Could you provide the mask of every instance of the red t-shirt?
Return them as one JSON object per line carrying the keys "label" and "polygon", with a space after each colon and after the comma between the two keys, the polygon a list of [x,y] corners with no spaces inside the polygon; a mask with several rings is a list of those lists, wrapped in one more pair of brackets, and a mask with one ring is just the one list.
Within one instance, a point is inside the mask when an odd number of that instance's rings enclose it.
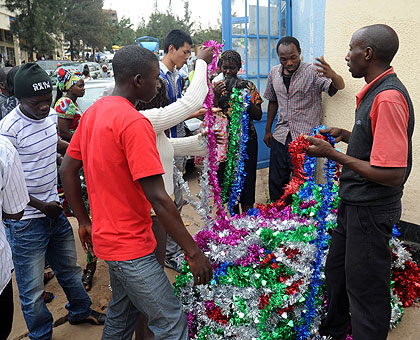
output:
{"label": "red t-shirt", "polygon": [[[407,131],[409,116],[409,111],[407,103],[403,95],[398,90],[384,90],[375,97],[370,114],[373,138],[373,142],[370,159],[370,164],[374,166],[385,167],[406,167],[408,155],[408,138]],[[387,75],[395,73],[392,67],[367,84],[366,84],[356,97],[358,107],[363,98],[375,83]]]}
{"label": "red t-shirt", "polygon": [[92,238],[95,254],[103,260],[122,261],[138,258],[152,253],[157,245],[151,227],[152,223],[150,215],[151,206],[146,198],[138,179],[164,173],[156,146],[156,135],[149,120],[136,110],[134,106],[125,98],[116,96],[108,96],[97,101],[83,114],[78,127],[67,150],[68,155],[75,159],[82,160],[88,192],[90,206],[92,214]]}

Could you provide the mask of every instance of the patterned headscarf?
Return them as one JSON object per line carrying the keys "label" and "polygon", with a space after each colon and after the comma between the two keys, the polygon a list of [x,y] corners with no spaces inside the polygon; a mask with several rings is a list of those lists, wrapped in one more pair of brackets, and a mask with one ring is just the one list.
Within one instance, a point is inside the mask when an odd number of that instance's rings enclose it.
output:
{"label": "patterned headscarf", "polygon": [[58,79],[58,86],[61,91],[68,91],[74,84],[78,83],[81,78],[82,80],[82,74],[77,70],[69,70],[61,68],[60,69],[59,67],[57,81]]}

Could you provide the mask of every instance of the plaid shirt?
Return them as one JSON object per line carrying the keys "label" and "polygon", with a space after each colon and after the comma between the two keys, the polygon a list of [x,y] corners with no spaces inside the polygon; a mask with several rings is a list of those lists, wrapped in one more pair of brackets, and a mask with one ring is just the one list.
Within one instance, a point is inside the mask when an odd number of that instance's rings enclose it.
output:
{"label": "plaid shirt", "polygon": [[298,68],[293,74],[290,82],[289,91],[285,87],[282,74],[282,65],[280,64],[273,67],[270,71],[264,96],[268,101],[276,101],[278,104],[279,117],[272,136],[280,143],[285,144],[289,131],[293,140],[301,134],[308,134],[312,128],[320,124],[322,117],[322,108],[321,104],[322,100],[321,91],[329,93],[332,97],[337,91],[336,89],[329,91],[332,80],[324,77],[319,77],[311,64],[301,62]]}

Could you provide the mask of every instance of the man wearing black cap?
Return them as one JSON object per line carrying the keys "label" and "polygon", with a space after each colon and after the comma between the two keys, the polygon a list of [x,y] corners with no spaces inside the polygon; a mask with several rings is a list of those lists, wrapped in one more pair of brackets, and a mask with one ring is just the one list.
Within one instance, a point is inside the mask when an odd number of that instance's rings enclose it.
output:
{"label": "man wearing black cap", "polygon": [[81,268],[76,264],[77,258],[72,227],[63,213],[63,209],[58,201],[57,184],[56,153],[64,153],[68,144],[57,137],[57,119],[55,111],[50,109],[52,98],[52,86],[48,74],[36,63],[29,63],[20,67],[15,77],[15,95],[20,101],[20,105],[10,112],[0,123],[0,134],[8,138],[18,152],[23,166],[27,188],[30,196],[30,200],[20,221],[6,220],[6,232],[12,251],[16,277],[23,314],[32,340],[43,340],[52,338],[52,317],[41,296],[44,289],[43,278],[45,259],[47,259],[69,300],[66,306],[69,312],[69,320],[70,324],[89,323],[96,325],[103,324],[105,320],[105,315],[90,309],[91,301],[81,282]]}

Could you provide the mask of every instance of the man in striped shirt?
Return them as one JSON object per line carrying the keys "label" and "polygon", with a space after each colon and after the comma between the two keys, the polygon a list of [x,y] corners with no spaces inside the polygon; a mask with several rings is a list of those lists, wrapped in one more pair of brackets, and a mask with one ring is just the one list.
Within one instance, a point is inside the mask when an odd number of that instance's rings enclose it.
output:
{"label": "man in striped shirt", "polygon": [[[26,186],[21,163],[16,150],[7,138],[0,136],[0,186],[1,190],[0,199],[0,217],[5,218],[19,220],[23,215],[23,211],[29,201],[29,198]],[[13,267],[12,255],[10,247],[7,240],[3,224],[0,227],[0,306],[2,306],[0,313],[0,339],[7,339],[11,331],[13,318],[13,296],[11,274]]]}
{"label": "man in striped shirt", "polygon": [[[264,139],[265,144],[270,148],[270,158],[269,181],[270,200],[277,201],[283,194],[285,185],[289,182],[292,169],[288,146],[291,141],[301,134],[309,134],[312,128],[320,124],[322,117],[322,91],[332,96],[339,90],[343,89],[345,85],[341,76],[335,73],[323,57],[315,59],[319,62],[314,64],[316,68],[311,65],[300,60],[301,49],[298,41],[295,37],[286,36],[279,40],[277,47],[280,64],[273,67],[270,71],[264,96],[269,102],[268,107],[266,129]],[[271,131],[277,111],[280,113],[273,134]]]}
{"label": "man in striped shirt", "polygon": [[16,277],[23,314],[32,340],[41,340],[50,339],[52,335],[52,316],[46,307],[42,295],[44,289],[43,278],[45,259],[47,259],[69,300],[66,306],[69,312],[69,320],[71,324],[82,323],[103,324],[106,316],[90,309],[91,301],[81,282],[81,269],[78,265],[72,227],[63,213],[63,207],[58,203],[57,182],[56,153],[65,153],[68,143],[58,139],[57,132],[57,117],[55,111],[50,108],[52,97],[52,87],[48,74],[35,63],[28,63],[20,67],[15,77],[15,95],[20,101],[20,105],[10,112],[0,123],[0,134],[8,138],[17,151],[21,160],[30,200],[20,221],[5,220],[6,232],[12,251]]}

